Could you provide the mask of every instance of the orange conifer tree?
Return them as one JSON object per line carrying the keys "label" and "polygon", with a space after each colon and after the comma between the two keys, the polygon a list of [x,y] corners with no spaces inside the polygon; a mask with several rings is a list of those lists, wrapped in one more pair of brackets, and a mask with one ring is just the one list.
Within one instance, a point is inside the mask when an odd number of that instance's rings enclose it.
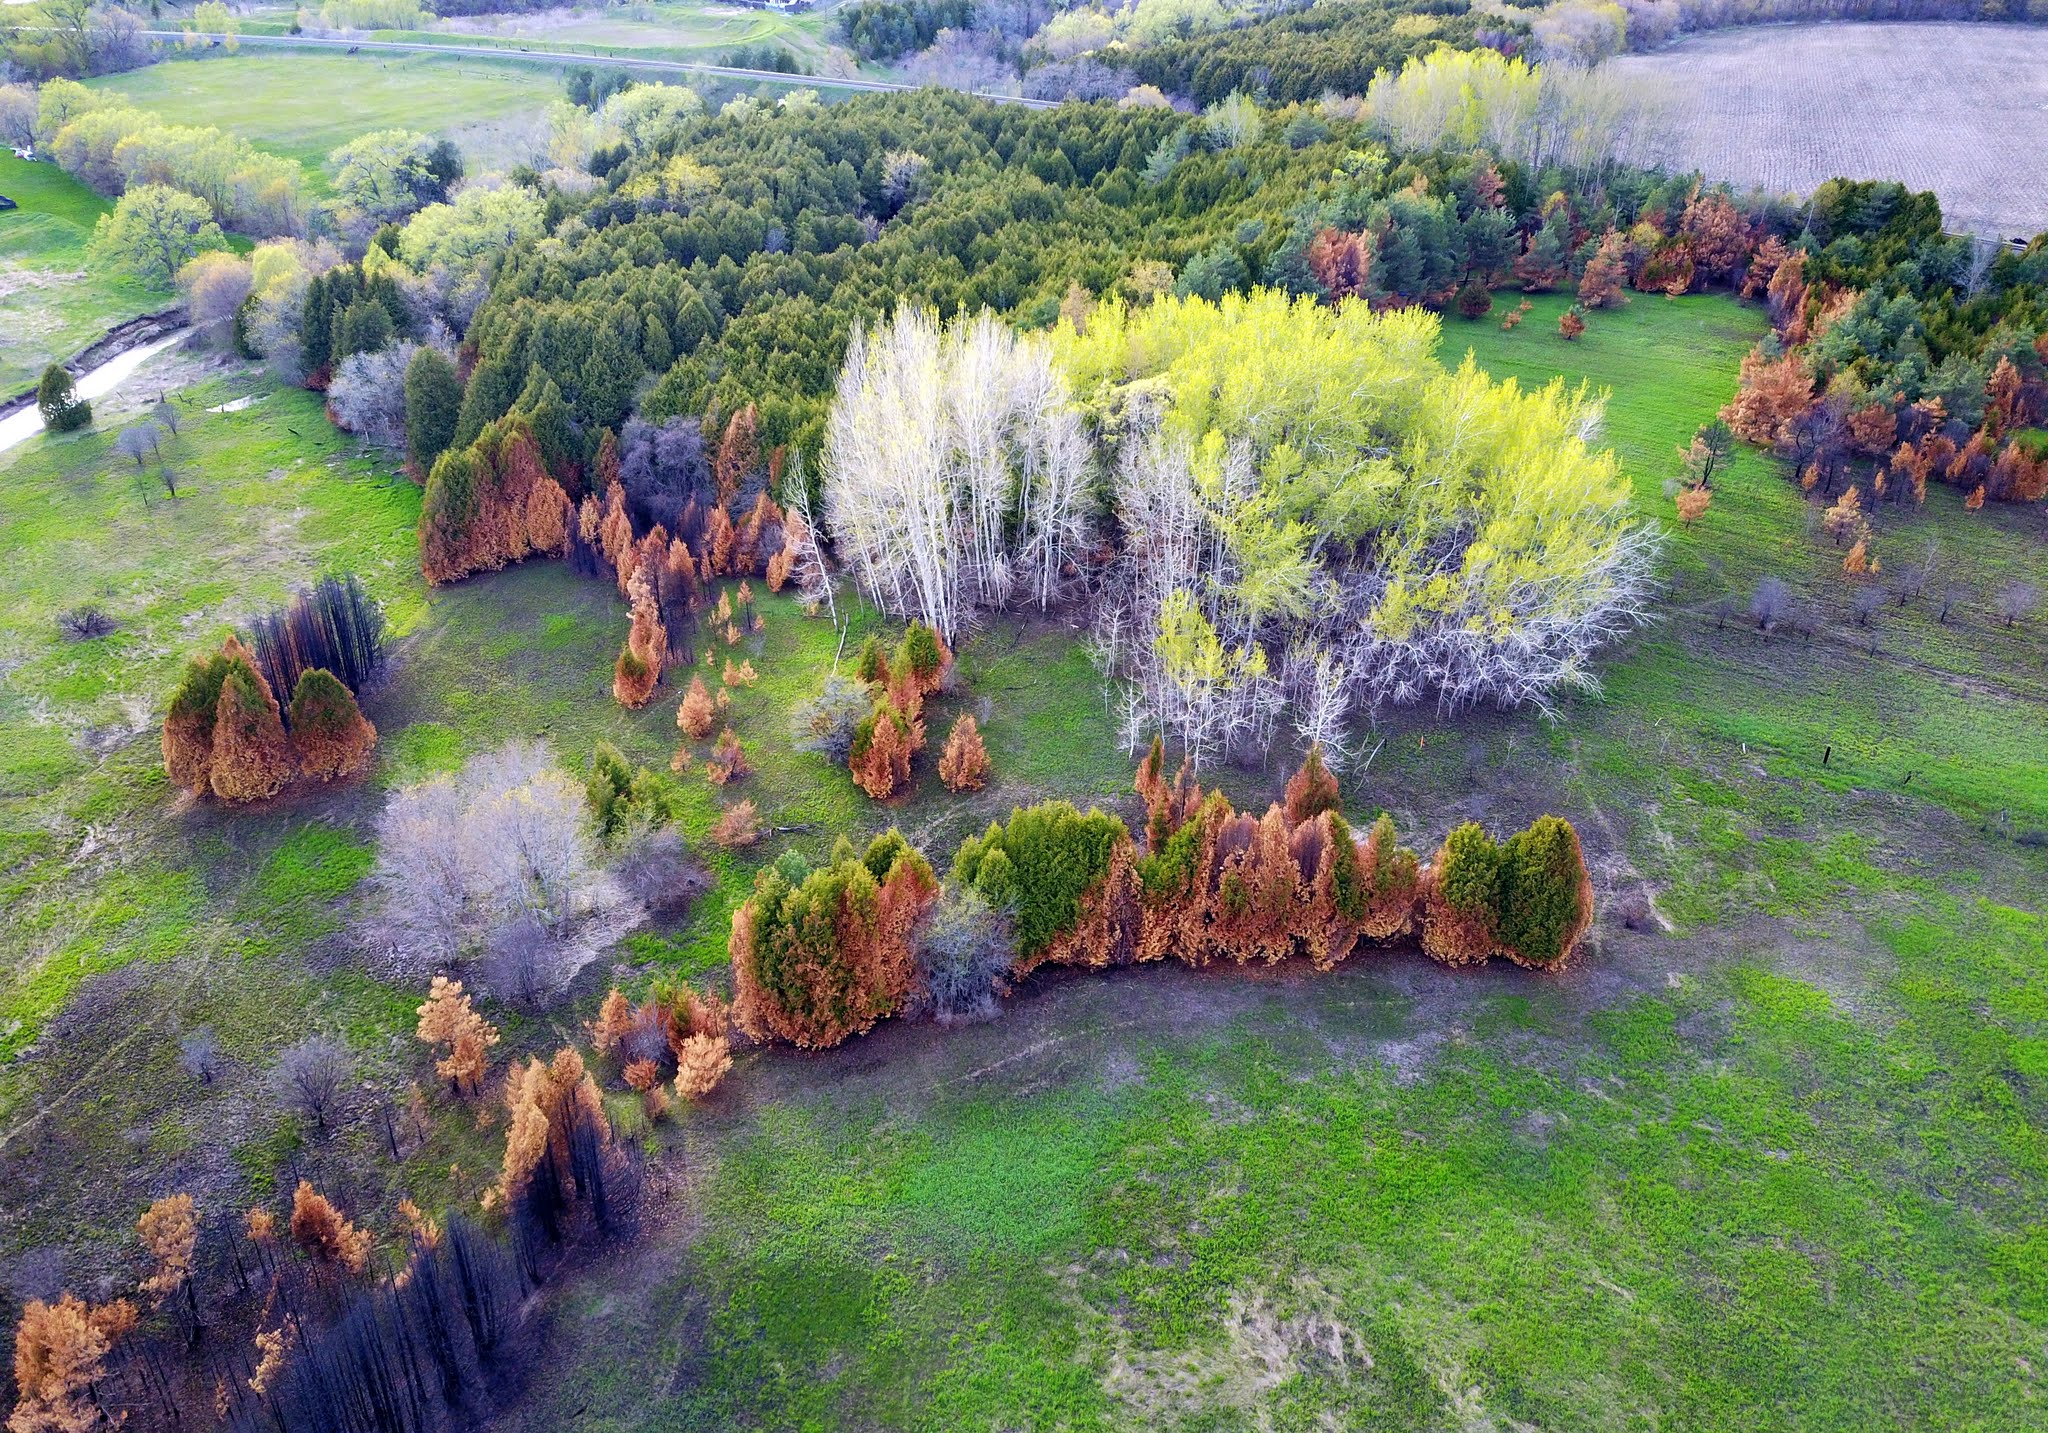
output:
{"label": "orange conifer tree", "polygon": [[272,797],[290,781],[294,769],[276,698],[236,638],[229,638],[230,664],[224,676],[214,722],[210,780],[215,795],[228,802],[248,802]]}
{"label": "orange conifer tree", "polygon": [[706,774],[715,785],[723,786],[751,775],[754,770],[746,758],[741,743],[731,728],[726,727],[706,762]]}
{"label": "orange conifer tree", "polygon": [[126,1299],[94,1308],[67,1291],[53,1304],[31,1298],[23,1308],[16,1332],[14,1363],[17,1403],[7,1427],[15,1433],[85,1433],[106,1426],[94,1388],[106,1378],[105,1359],[114,1341],[134,1327],[137,1313]]}
{"label": "orange conifer tree", "polygon": [[317,1192],[309,1181],[301,1180],[295,1191],[289,1229],[292,1237],[318,1269],[361,1273],[367,1264],[372,1239],[367,1231],[359,1230],[324,1196]]}
{"label": "orange conifer tree", "polygon": [[712,699],[701,675],[693,674],[690,684],[678,709],[676,725],[691,740],[701,740],[710,733],[714,719],[714,708]]}
{"label": "orange conifer tree", "polygon": [[963,713],[955,722],[948,735],[939,764],[939,775],[949,790],[959,793],[983,789],[990,772],[990,762],[975,719],[971,713]]}
{"label": "orange conifer tree", "polygon": [[352,774],[366,765],[377,738],[376,728],[363,715],[354,696],[338,678],[323,668],[309,668],[301,673],[289,707],[291,748],[301,772],[323,782]]}
{"label": "orange conifer tree", "polygon": [[1320,743],[1312,743],[1301,766],[1288,782],[1284,794],[1284,814],[1289,825],[1299,825],[1326,811],[1335,811],[1341,808],[1341,796],[1337,780],[1324,763]]}

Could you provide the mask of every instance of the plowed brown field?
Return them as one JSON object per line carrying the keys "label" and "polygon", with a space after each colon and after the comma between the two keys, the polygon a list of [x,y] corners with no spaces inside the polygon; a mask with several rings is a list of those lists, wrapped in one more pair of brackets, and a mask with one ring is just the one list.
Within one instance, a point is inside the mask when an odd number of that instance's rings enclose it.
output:
{"label": "plowed brown field", "polygon": [[1638,153],[1744,186],[1804,195],[1831,176],[1893,179],[1939,194],[1950,228],[2002,237],[2029,236],[2048,227],[2048,27],[1957,23],[1841,23],[1751,28],[1688,39],[1655,54],[1622,57],[1610,63],[1621,73],[1659,81],[1669,102],[1657,155]]}

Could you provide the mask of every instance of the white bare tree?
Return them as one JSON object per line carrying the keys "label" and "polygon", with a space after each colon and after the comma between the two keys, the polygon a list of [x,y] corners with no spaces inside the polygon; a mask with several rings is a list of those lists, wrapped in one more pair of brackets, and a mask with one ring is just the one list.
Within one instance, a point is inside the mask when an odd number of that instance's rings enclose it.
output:
{"label": "white bare tree", "polygon": [[1046,607],[1056,594],[1063,571],[1088,540],[1088,441],[1066,383],[1045,340],[1013,334],[986,311],[942,329],[931,311],[905,305],[887,325],[853,334],[828,425],[825,458],[825,514],[841,550],[865,592],[884,610],[918,617],[951,638],[972,608],[1005,608],[1021,590]]}
{"label": "white bare tree", "polygon": [[581,784],[559,770],[536,744],[512,743],[472,759],[457,776],[435,778],[394,792],[378,822],[378,859],[372,880],[381,902],[381,942],[408,970],[421,970],[475,954],[507,926],[522,922],[555,939],[586,915],[613,914],[624,898],[616,882],[602,871]]}

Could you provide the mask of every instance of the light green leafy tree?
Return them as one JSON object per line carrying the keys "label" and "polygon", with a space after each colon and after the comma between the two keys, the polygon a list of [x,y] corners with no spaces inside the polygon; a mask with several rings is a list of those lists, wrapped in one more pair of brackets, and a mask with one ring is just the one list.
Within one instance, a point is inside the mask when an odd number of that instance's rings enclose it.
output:
{"label": "light green leafy tree", "polygon": [[114,268],[152,286],[167,287],[181,268],[200,252],[225,248],[227,242],[204,202],[166,185],[147,184],[128,190],[112,211],[99,219],[87,252],[93,263]]}

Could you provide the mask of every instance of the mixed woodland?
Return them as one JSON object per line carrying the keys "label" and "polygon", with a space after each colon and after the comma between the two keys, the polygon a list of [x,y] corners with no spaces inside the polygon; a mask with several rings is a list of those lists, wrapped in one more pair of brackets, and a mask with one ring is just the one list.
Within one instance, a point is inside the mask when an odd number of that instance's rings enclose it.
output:
{"label": "mixed woodland", "polygon": [[[1601,395],[1504,381],[1437,356],[1447,323],[1522,323],[1531,295],[1566,295],[1559,335],[1574,340],[1625,303],[1723,291],[1768,313],[1733,400],[1676,461],[1675,516],[1698,521],[1739,443],[1780,455],[1853,585],[1900,564],[1868,519],[1884,503],[1904,532],[1933,484],[1954,487],[1985,524],[2048,495],[2048,238],[1999,254],[1944,232],[1937,204],[1894,183],[1834,181],[1806,198],[1752,195],[1610,159],[1630,106],[1582,72],[1528,60],[1596,21],[1620,39],[1772,16],[1663,0],[1527,12],[1369,2],[1261,17],[1003,16],[1007,45],[1099,96],[1040,112],[933,89],[823,105],[809,92],[709,106],[682,87],[581,87],[553,108],[546,163],[474,176],[445,141],[386,130],[336,150],[318,200],[295,166],[214,130],[172,124],[55,75],[114,64],[90,27],[11,52],[24,74],[53,76],[11,111],[55,162],[117,202],[95,241],[105,262],[178,283],[204,340],[320,396],[328,416],[419,484],[419,571],[438,589],[520,563],[556,563],[621,603],[610,694],[622,708],[674,707],[677,751],[659,771],[598,743],[581,771],[521,742],[382,794],[362,961],[418,995],[416,1054],[437,1102],[503,1119],[495,1171],[467,1208],[407,1211],[399,1237],[352,1223],[341,1199],[304,1180],[204,1248],[189,1194],[155,1201],[135,1226],[149,1267],[133,1288],[31,1301],[15,1332],[18,1433],[215,1416],[234,1428],[433,1428],[511,1397],[529,1294],[599,1244],[633,1238],[648,1170],[618,1100],[642,1127],[711,1097],[746,1046],[834,1047],[893,1017],[983,1021],[1042,967],[1304,963],[1321,973],[1400,941],[1451,967],[1500,958],[1540,974],[1579,958],[1597,896],[1577,831],[1554,815],[1502,834],[1467,821],[1411,850],[1385,812],[1354,830],[1340,793],[1361,721],[1396,707],[1557,709],[1650,614],[1662,537],[1600,439]],[[360,703],[387,669],[383,620],[359,581],[335,574],[193,658],[159,714],[167,790],[233,812],[361,778],[380,739]],[[992,762],[971,711],[928,733],[965,681],[956,652],[1005,613],[1079,621],[1116,709],[1137,818],[1057,801],[1022,807],[946,853],[921,850],[891,819],[920,767],[962,796],[987,784]],[[726,928],[726,971],[608,989],[590,1021],[539,1020],[647,908],[694,899],[705,876],[675,826],[685,786],[713,789],[718,851],[755,849],[776,834],[750,793],[764,742],[825,753],[867,801],[882,834],[764,860]],[[763,624],[757,585],[827,624],[864,603],[888,628],[819,670],[790,732],[740,730],[731,708],[760,678],[741,643]],[[868,0],[841,13],[847,44],[878,61],[954,44],[986,19],[968,0]],[[345,1051],[314,1038],[279,1060],[278,1099],[323,1133],[353,1077]],[[1246,811],[1204,781],[1279,750],[1297,770],[1279,801]],[[226,1288],[255,1315],[244,1339],[200,1341],[199,1302]],[[44,402],[54,428],[90,423],[55,377]],[[140,472],[165,435],[123,439]]]}

